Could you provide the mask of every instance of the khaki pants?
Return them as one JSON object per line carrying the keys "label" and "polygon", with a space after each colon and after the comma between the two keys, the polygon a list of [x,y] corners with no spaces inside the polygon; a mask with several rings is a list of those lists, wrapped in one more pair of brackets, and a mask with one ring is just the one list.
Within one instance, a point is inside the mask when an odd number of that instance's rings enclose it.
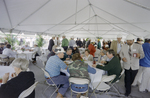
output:
{"label": "khaki pants", "polygon": [[9,57],[9,62],[12,63],[12,61],[16,58],[12,57]]}

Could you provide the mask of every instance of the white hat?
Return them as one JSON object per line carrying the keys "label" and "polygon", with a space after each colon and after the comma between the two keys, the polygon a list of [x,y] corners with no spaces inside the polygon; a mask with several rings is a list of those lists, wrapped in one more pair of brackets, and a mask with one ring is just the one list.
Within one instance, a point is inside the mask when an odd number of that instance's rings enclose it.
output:
{"label": "white hat", "polygon": [[135,37],[131,34],[129,34],[126,38],[126,40],[133,40]]}
{"label": "white hat", "polygon": [[118,33],[117,38],[122,38],[122,36],[123,35],[119,34]]}
{"label": "white hat", "polygon": [[65,52],[63,48],[61,47],[56,47],[55,52],[56,53],[60,53]]}
{"label": "white hat", "polygon": [[55,37],[60,37],[58,35]]}
{"label": "white hat", "polygon": [[97,45],[93,45],[96,47],[97,47]]}
{"label": "white hat", "polygon": [[55,37],[55,35],[52,35],[52,37]]}
{"label": "white hat", "polygon": [[109,47],[106,43],[105,47]]}
{"label": "white hat", "polygon": [[77,47],[76,43],[74,46],[73,44],[73,47]]}
{"label": "white hat", "polygon": [[96,42],[93,40],[91,40],[91,42]]}

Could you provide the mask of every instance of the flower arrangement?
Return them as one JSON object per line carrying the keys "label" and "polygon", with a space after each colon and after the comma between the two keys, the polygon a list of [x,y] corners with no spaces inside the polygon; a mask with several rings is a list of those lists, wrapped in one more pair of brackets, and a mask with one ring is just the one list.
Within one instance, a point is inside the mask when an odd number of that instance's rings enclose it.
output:
{"label": "flower arrangement", "polygon": [[21,49],[24,53],[25,49],[25,48],[21,48]]}

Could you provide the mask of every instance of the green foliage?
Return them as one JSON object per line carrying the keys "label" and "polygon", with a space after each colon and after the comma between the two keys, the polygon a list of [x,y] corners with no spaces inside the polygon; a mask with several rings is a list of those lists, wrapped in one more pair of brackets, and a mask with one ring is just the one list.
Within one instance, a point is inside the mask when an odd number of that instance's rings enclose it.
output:
{"label": "green foliage", "polygon": [[101,37],[95,37],[98,39],[104,39]]}
{"label": "green foliage", "polygon": [[86,38],[86,41],[90,40],[88,39],[90,38]]}
{"label": "green foliage", "polygon": [[38,47],[41,47],[45,44],[44,39],[41,35],[37,35],[36,40],[36,44],[37,42]]}
{"label": "green foliage", "polygon": [[12,46],[12,49],[15,49],[14,44],[15,46],[16,40],[16,39],[14,35],[10,34],[6,34],[5,40]]}

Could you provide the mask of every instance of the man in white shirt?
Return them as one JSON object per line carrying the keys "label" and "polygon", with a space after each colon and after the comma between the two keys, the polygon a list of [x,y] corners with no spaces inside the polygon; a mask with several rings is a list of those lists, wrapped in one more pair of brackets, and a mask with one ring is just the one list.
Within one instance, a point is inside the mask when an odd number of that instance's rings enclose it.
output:
{"label": "man in white shirt", "polygon": [[24,48],[26,50],[30,50],[31,49],[26,43],[26,45],[21,48]]}
{"label": "man in white shirt", "polygon": [[56,36],[55,44],[56,46],[60,46],[61,43],[58,36]]}
{"label": "man in white shirt", "polygon": [[69,41],[69,46],[73,51],[73,46],[77,44],[76,43],[73,36],[72,35],[70,42]]}
{"label": "man in white shirt", "polygon": [[5,49],[4,49],[2,54],[3,54],[9,57],[9,61],[12,62],[14,60],[17,53],[12,51],[11,49],[11,45],[9,44],[8,43]]}

